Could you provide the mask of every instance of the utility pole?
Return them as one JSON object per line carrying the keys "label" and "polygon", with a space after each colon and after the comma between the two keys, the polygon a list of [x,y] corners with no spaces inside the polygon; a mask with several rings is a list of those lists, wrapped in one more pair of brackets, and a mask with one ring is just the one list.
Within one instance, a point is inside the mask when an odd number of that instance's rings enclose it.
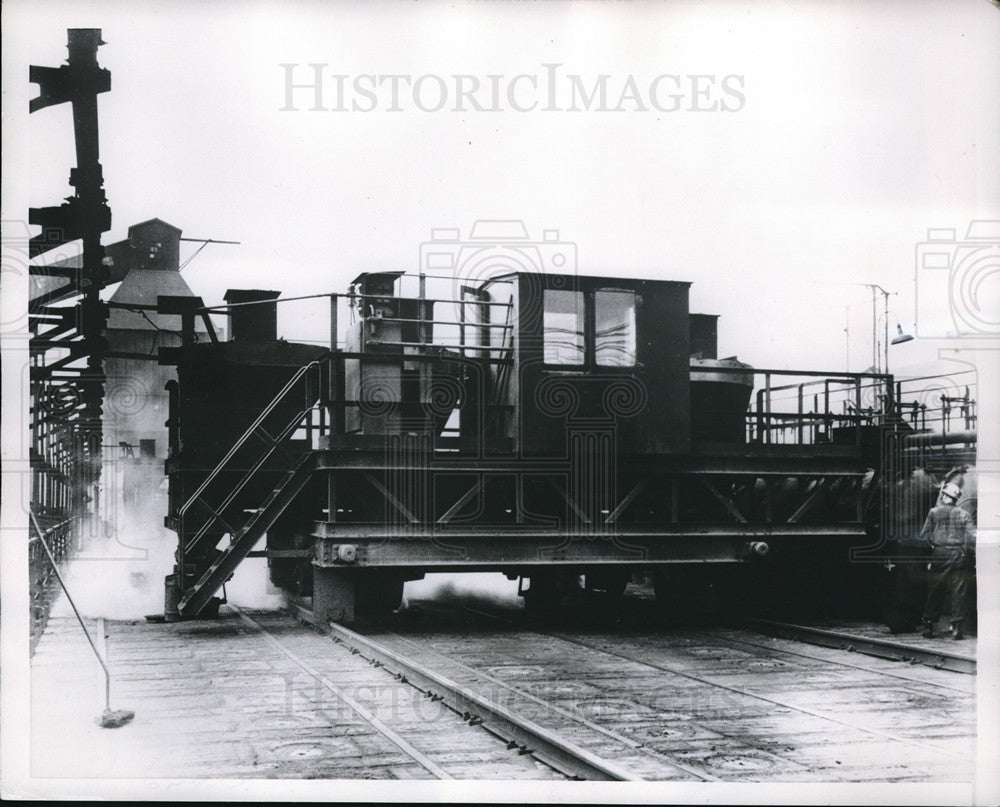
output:
{"label": "utility pole", "polygon": [[[888,347],[889,343],[888,332],[888,298],[897,292],[889,292],[876,283],[859,284],[872,289],[872,366],[876,373],[888,372]],[[884,322],[884,339],[883,348],[881,355],[878,347],[877,324],[877,295],[880,291],[883,296],[884,308],[883,316]]]}
{"label": "utility pole", "polygon": [[850,373],[850,306],[845,306],[845,326],[844,331],[846,339],[845,360],[846,372]]}

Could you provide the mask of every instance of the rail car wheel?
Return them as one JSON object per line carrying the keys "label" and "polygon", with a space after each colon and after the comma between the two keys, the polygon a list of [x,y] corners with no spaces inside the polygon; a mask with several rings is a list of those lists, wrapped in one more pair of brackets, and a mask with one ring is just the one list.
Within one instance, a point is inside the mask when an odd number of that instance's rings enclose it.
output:
{"label": "rail car wheel", "polygon": [[332,620],[349,624],[360,618],[366,618],[387,614],[399,606],[402,600],[404,580],[403,575],[392,572],[325,567],[316,567],[313,574],[312,609],[315,617],[321,620]]}
{"label": "rail car wheel", "polygon": [[708,621],[716,621],[729,614],[739,606],[742,577],[738,568],[712,566],[682,566],[653,574],[653,584],[658,610],[668,621],[684,623]]}
{"label": "rail car wheel", "polygon": [[399,607],[402,601],[404,584],[404,579],[389,575],[378,575],[368,579],[363,577],[358,580],[355,604],[355,614],[359,617],[372,617],[387,614]]}
{"label": "rail car wheel", "polygon": [[528,588],[520,591],[525,603],[525,608],[529,615],[536,618],[549,618],[556,614],[564,598],[570,594],[579,590],[580,586],[577,576],[564,572],[534,574],[529,577],[530,584]]}
{"label": "rail car wheel", "polygon": [[588,571],[585,576],[585,586],[588,591],[602,592],[613,597],[622,597],[632,576],[626,572],[594,572]]}

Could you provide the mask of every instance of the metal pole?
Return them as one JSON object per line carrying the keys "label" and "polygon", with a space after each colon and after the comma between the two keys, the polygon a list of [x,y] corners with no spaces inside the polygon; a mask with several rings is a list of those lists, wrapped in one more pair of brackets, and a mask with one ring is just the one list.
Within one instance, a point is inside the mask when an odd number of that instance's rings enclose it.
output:
{"label": "metal pole", "polygon": [[845,306],[845,326],[844,330],[846,338],[846,372],[850,373],[850,332],[849,328],[850,322],[850,306]]}
{"label": "metal pole", "polygon": [[771,443],[771,376],[769,372],[765,376],[765,395],[767,415],[767,423],[766,442]]}
{"label": "metal pole", "polygon": [[54,556],[45,540],[43,532],[34,513],[29,514],[38,535],[39,540],[50,561],[53,570],[63,591],[66,595],[68,600],[93,651],[103,670],[105,678],[105,709],[110,711],[110,674],[105,662],[98,650],[67,588]]}
{"label": "metal pole", "polygon": [[876,285],[871,284],[872,294],[872,365],[873,369],[876,373],[879,371],[878,364],[877,341],[876,331],[877,325],[876,294]]}
{"label": "metal pole", "polygon": [[883,346],[884,356],[884,371],[887,376],[889,372],[889,362],[888,364],[889,353],[888,349],[889,345],[888,312],[888,301],[889,293],[882,289],[884,304],[884,342]]}
{"label": "metal pole", "polygon": [[335,293],[329,295],[330,299],[330,351],[335,352],[338,348],[338,295]]}

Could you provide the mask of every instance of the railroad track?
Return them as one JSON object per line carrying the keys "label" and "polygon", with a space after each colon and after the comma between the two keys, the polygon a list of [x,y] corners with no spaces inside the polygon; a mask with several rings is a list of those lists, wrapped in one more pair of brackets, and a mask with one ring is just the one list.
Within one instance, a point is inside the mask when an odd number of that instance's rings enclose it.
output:
{"label": "railroad track", "polygon": [[[539,765],[529,763],[534,760],[565,778],[607,780],[632,778],[628,773],[560,740],[543,729],[500,709],[490,710],[490,705],[431,672],[384,651],[359,635],[338,626],[330,628],[328,634],[349,653],[371,663],[372,676],[352,677],[349,687],[337,681],[342,676],[322,672],[316,665],[292,650],[288,644],[240,609],[230,603],[230,607],[249,628],[342,703],[358,718],[435,779],[475,778],[476,765],[459,766],[442,764],[439,758],[453,756],[454,742],[445,742],[443,749],[439,741],[443,733],[455,734],[460,745],[482,745],[482,735],[488,733],[492,744],[491,755],[506,757],[509,777],[515,778],[520,775],[539,778]],[[431,704],[437,704],[432,732],[425,721],[399,720],[396,708],[386,720],[379,717],[369,697],[385,686],[419,690]],[[292,606],[293,614],[300,620],[318,627],[310,612],[300,606]],[[531,757],[528,762],[510,764],[520,757]],[[393,700],[397,705],[402,701],[397,690]],[[439,736],[428,741],[428,733]]]}
{"label": "railroad track", "polygon": [[[658,779],[652,760],[684,766],[688,775],[702,779],[802,781],[931,781],[970,773],[975,733],[974,681],[939,670],[896,665],[873,659],[867,665],[855,653],[810,651],[794,641],[769,641],[747,630],[708,630],[590,633],[580,631],[525,629],[508,620],[500,632],[485,636],[458,632],[414,636],[380,633],[377,639],[468,685],[480,680],[515,691],[522,702],[541,692],[565,691],[566,697],[547,701],[543,724],[571,733],[558,713],[589,714],[590,722],[633,743],[628,767]],[[474,612],[478,621],[493,615],[480,610]],[[615,760],[619,752],[604,749]]]}
{"label": "railroad track", "polygon": [[741,621],[748,627],[765,634],[812,644],[875,656],[892,660],[923,664],[934,668],[975,675],[977,669],[977,662],[975,657],[959,653],[948,652],[935,647],[926,647],[860,635],[850,632],[825,629],[758,618],[745,618]]}
{"label": "railroad track", "polygon": [[[912,664],[919,664],[938,669],[974,675],[977,671],[977,660],[975,656],[941,649],[941,641],[914,644],[864,635],[856,631],[821,628],[755,617],[741,617],[737,622],[743,627],[761,634],[829,648]],[[508,625],[516,624],[510,618],[494,612],[463,605],[464,610],[477,617]]]}
{"label": "railroad track", "polygon": [[[337,642],[390,672],[396,679],[409,683],[462,715],[464,720],[489,732],[520,753],[529,753],[541,762],[573,779],[604,781],[638,781],[644,778],[620,764],[603,758],[555,731],[542,726],[511,708],[480,694],[467,682],[462,684],[404,655],[333,622],[323,624],[317,621],[311,611],[299,605],[291,605],[292,611],[298,618],[326,631]],[[641,750],[638,743],[579,718],[571,718],[587,729],[632,751]],[[714,780],[713,776],[652,753],[679,775],[687,774],[698,780]],[[465,667],[465,671],[504,690],[509,694],[523,694],[496,679]],[[534,705],[549,706],[537,698],[529,698]],[[434,660],[445,661],[444,656],[436,655]]]}
{"label": "railroad track", "polygon": [[[264,777],[346,779],[546,779],[813,782],[840,781],[968,781],[974,753],[974,678],[918,665],[903,665],[737,629],[639,631],[633,628],[539,630],[515,623],[484,623],[484,610],[474,616],[428,603],[426,608],[354,631],[331,625],[305,628],[286,613],[246,612],[228,605],[217,620],[158,624],[107,621],[107,658],[112,669],[115,701],[136,711],[135,722],[113,733],[93,725],[88,688],[76,680],[87,664],[66,664],[66,659],[87,659],[83,639],[56,619],[43,639],[33,664],[39,711],[33,719],[33,743],[62,737],[81,753],[44,761],[44,775],[56,777]],[[298,608],[296,617],[316,625],[311,613]]]}
{"label": "railroad track", "polygon": [[[970,655],[945,651],[929,642],[922,646],[862,635],[852,631],[825,629],[754,617],[743,617],[738,620],[741,626],[756,633],[813,645],[912,664],[918,664],[937,669],[974,675],[977,671],[977,659]],[[476,618],[510,626],[518,624],[507,616],[468,606],[461,607]],[[779,650],[794,655],[826,661],[831,659],[811,656],[801,651]],[[832,663],[866,669],[862,666],[837,660]],[[739,640],[743,643],[766,647],[745,637]],[[889,671],[879,670],[879,674],[892,675]],[[716,639],[721,635],[717,632],[711,635]]]}

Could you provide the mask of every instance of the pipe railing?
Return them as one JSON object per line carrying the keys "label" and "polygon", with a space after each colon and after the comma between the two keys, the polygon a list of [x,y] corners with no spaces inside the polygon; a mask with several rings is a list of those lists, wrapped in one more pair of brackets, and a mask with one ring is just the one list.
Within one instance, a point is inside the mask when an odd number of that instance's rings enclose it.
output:
{"label": "pipe railing", "polygon": [[320,360],[314,360],[297,371],[286,384],[237,440],[226,454],[217,464],[195,491],[181,506],[178,510],[178,515],[182,517],[197,500],[205,490],[249,439],[301,378],[311,369],[320,365]]}
{"label": "pipe railing", "polygon": [[[222,521],[222,513],[226,510],[254,476],[280,447],[282,442],[295,432],[309,412],[319,404],[321,384],[316,384],[313,398],[271,442],[268,450],[264,452],[229,492],[221,504],[213,508],[203,501],[201,497],[210,484],[218,477],[237,453],[260,428],[267,418],[285,398],[311,370],[321,368],[321,360],[314,360],[297,370],[285,385],[236,441],[226,454],[209,473],[191,496],[182,504],[177,513],[180,522],[178,550],[178,568],[183,576],[187,554],[194,549],[215,523]],[[197,501],[211,513],[191,539],[187,541],[184,525],[185,515]]]}
{"label": "pipe railing", "polygon": [[74,601],[58,568],[59,564],[54,554],[49,547],[45,539],[47,535],[61,525],[52,526],[47,530],[42,529],[34,513],[29,511],[30,520],[36,530],[37,538],[44,550],[51,565],[52,570],[60,585],[85,635],[88,642],[104,673],[105,685],[105,710],[110,711],[110,672],[105,660],[99,651]]}
{"label": "pipe railing", "polygon": [[[852,373],[791,370],[715,366],[712,371],[740,375],[764,376],[764,384],[756,390],[755,407],[747,411],[747,438],[749,442],[787,444],[815,443],[821,436],[827,440],[833,428],[855,428],[855,444],[860,444],[862,426],[876,424],[885,419],[893,395],[878,395],[881,390],[892,390],[892,376],[878,373]],[[774,384],[771,379],[776,376],[797,378],[793,384]],[[867,409],[862,402],[870,390],[874,405]],[[775,408],[785,402],[792,403],[795,411],[784,411]],[[835,411],[839,403],[844,412]],[[876,407],[880,397],[883,406]],[[812,406],[808,409],[810,397]]]}

